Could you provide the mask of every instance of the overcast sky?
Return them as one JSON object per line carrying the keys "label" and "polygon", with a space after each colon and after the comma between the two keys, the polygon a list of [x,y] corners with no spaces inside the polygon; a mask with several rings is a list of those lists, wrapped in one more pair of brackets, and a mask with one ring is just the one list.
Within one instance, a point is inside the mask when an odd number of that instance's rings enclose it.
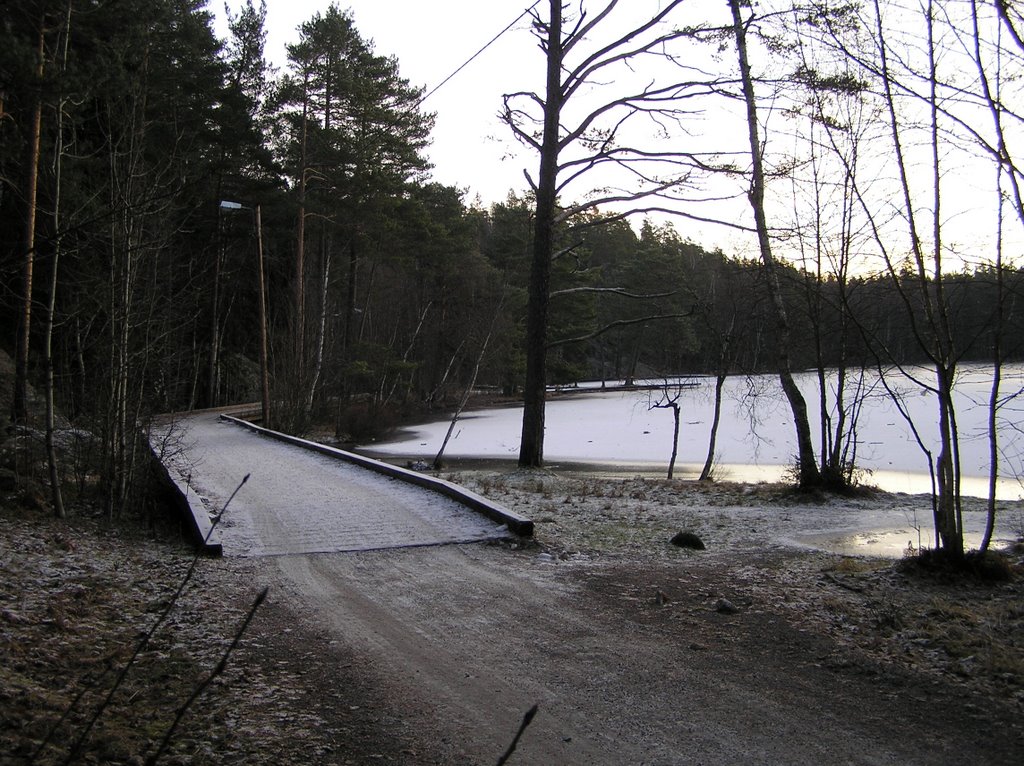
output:
{"label": "overcast sky", "polygon": [[[514,26],[425,101],[423,108],[437,114],[429,157],[434,166],[432,178],[441,183],[465,190],[468,204],[478,198],[486,206],[505,199],[511,189],[521,194],[527,190],[524,169],[536,178],[538,157],[512,139],[510,129],[497,118],[504,93],[544,90],[544,57],[530,28],[530,16],[521,17],[533,0],[337,0],[341,10],[351,10],[358,32],[373,42],[376,54],[397,57],[402,77],[431,91],[515,20]],[[298,41],[298,26],[329,7],[331,0],[267,0],[267,59],[283,69],[286,62],[285,45]],[[680,233],[708,247],[737,248],[734,231],[718,226],[693,224],[682,219],[672,219]],[[622,17],[651,17],[663,6],[663,0],[627,0],[614,11]],[[209,10],[218,18],[217,33],[225,38],[224,0],[210,0]],[[626,28],[621,20],[603,25],[608,33]],[[711,8],[705,1],[691,6],[706,15]],[[243,0],[225,0],[236,13]],[[576,185],[569,197],[587,191]],[[547,10],[543,0],[539,10]],[[712,7],[725,8],[724,2]]]}

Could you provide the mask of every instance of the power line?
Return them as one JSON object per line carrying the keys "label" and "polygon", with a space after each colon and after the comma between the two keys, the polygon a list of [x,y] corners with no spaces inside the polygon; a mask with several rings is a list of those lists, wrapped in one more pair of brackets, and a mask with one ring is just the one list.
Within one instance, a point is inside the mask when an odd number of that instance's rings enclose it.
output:
{"label": "power line", "polygon": [[417,107],[463,70],[468,65],[506,33],[539,4],[542,0],[536,0],[532,5],[528,7],[514,20],[475,53],[441,82],[422,97],[417,103]]}

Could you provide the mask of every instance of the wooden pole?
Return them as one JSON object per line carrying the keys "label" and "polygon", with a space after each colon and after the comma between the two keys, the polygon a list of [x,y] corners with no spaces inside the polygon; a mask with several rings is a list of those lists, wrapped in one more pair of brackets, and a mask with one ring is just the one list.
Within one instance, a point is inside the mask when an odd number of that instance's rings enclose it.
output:
{"label": "wooden pole", "polygon": [[[11,419],[13,423],[27,423],[29,418],[28,409],[28,374],[35,248],[35,236],[37,212],[37,191],[39,171],[43,98],[38,95],[33,110],[29,141],[29,172],[26,191],[27,211],[25,226],[25,254],[23,266],[23,285],[24,293],[21,307],[16,356],[16,373],[12,404]],[[44,75],[45,47],[45,18],[41,18],[40,23],[37,52],[36,75],[40,83]]]}
{"label": "wooden pole", "polygon": [[267,326],[264,268],[264,255],[262,231],[261,210],[260,204],[255,206],[255,217],[257,233],[259,308],[260,338],[261,387],[262,403],[262,426],[270,428],[270,405],[268,359]]}

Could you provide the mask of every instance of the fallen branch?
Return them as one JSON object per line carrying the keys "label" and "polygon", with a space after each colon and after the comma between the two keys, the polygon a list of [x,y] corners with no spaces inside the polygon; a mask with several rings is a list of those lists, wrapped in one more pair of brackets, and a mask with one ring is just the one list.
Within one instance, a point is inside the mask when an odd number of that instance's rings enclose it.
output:
{"label": "fallen branch", "polygon": [[514,752],[522,735],[531,723],[538,710],[538,705],[534,704],[525,714],[518,730],[508,748],[498,761],[496,766],[503,766]]}
{"label": "fallen branch", "polygon": [[440,471],[442,467],[442,456],[449,442],[457,422],[461,415],[474,389],[480,368],[492,336],[494,327],[504,302],[504,289],[486,336],[483,341],[474,367],[471,379],[465,390],[455,411],[441,446],[432,463],[434,470]]}
{"label": "fallen branch", "polygon": [[845,582],[831,573],[825,572],[825,578],[842,588],[858,593],[861,593],[865,591],[865,587],[852,584]]}

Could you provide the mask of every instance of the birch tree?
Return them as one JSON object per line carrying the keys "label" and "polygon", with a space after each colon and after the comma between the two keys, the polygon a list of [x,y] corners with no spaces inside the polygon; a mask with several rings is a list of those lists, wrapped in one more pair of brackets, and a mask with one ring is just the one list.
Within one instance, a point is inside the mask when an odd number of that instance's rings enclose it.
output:
{"label": "birch tree", "polygon": [[817,465],[805,400],[794,379],[790,357],[792,338],[788,311],[783,298],[776,260],[772,250],[770,232],[766,214],[764,152],[758,119],[758,108],[748,49],[748,29],[753,17],[743,17],[741,0],[728,0],[732,16],[732,28],[738,60],[741,85],[746,112],[751,165],[751,178],[748,198],[754,217],[760,255],[776,324],[777,338],[776,352],[779,378],[793,416],[796,435],[799,486],[803,488],[814,487],[821,483],[821,474]]}

